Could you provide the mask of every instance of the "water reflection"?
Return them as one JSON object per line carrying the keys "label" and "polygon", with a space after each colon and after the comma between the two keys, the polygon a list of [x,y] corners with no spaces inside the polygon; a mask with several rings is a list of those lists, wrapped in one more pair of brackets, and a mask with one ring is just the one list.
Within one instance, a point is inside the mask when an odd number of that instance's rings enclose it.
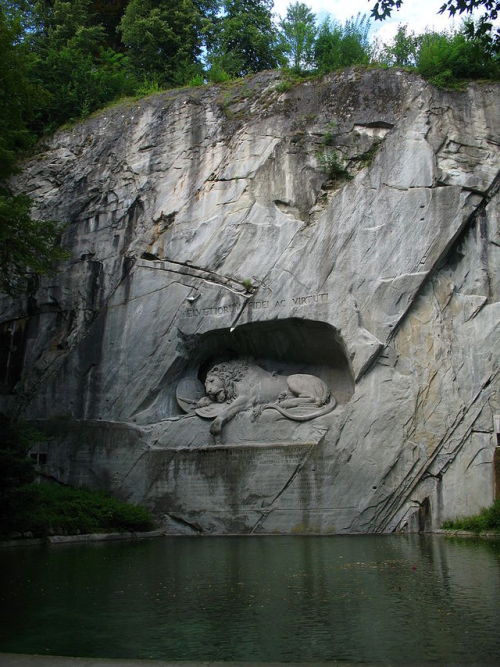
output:
{"label": "water reflection", "polygon": [[172,538],[129,544],[100,544],[42,549],[0,551],[1,591],[0,650],[5,651],[112,657],[153,657],[173,660],[312,661],[326,660],[494,662],[499,659],[500,543],[418,536]]}

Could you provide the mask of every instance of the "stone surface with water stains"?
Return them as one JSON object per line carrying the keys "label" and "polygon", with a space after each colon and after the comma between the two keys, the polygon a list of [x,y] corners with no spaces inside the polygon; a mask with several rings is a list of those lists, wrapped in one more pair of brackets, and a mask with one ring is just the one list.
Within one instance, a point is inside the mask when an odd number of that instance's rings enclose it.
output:
{"label": "stone surface with water stains", "polygon": [[[4,359],[2,407],[35,420],[50,437],[38,446],[48,456],[43,472],[64,482],[102,488],[153,508],[171,532],[360,532],[437,527],[446,518],[475,512],[494,499],[494,415],[498,413],[499,234],[498,229],[498,85],[475,83],[462,92],[439,91],[413,75],[393,70],[349,70],[283,89],[278,74],[266,73],[232,84],[174,91],[113,107],[47,140],[17,179],[16,187],[33,197],[39,217],[67,221],[65,239],[72,256],[56,277],[42,279],[37,292],[26,301],[1,300],[0,308]],[[339,404],[331,414],[299,424],[270,411],[243,410],[223,427],[221,442],[215,443],[208,420],[181,412],[175,390],[183,378],[204,378],[212,362],[233,357],[252,358],[271,372],[316,374],[329,385]]]}

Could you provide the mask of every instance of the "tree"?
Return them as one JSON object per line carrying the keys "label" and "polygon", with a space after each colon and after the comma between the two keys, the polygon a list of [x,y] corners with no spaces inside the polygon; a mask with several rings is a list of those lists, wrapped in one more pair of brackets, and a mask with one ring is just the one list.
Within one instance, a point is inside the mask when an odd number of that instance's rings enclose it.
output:
{"label": "tree", "polygon": [[33,114],[33,109],[40,91],[28,78],[27,56],[20,41],[21,25],[19,18],[12,14],[9,20],[0,8],[0,215],[0,291],[13,295],[25,289],[34,272],[46,273],[54,269],[56,264],[65,254],[58,244],[60,230],[59,225],[53,222],[38,222],[30,218],[31,202],[27,196],[11,194],[7,181],[16,169],[16,161],[21,151],[30,146],[34,139],[27,126]]}
{"label": "tree", "polygon": [[27,56],[30,81],[37,83],[42,94],[37,97],[34,116],[31,126],[37,134],[53,130],[64,122],[83,117],[117,97],[134,94],[137,84],[127,57],[109,47],[104,25],[95,23],[91,10],[91,0],[53,0],[49,2],[38,0],[25,20],[29,25],[22,38],[22,44]]}
{"label": "tree", "polygon": [[367,16],[358,15],[347,20],[344,24],[327,19],[321,24],[315,46],[315,63],[319,72],[324,73],[343,67],[359,64],[367,64],[370,60],[370,49],[368,40],[369,20]]}
{"label": "tree", "polygon": [[315,17],[311,10],[304,3],[296,2],[288,5],[286,16],[280,23],[281,31],[281,47],[294,71],[299,72],[303,69],[307,69],[312,64],[314,53],[314,45],[317,31]]}
{"label": "tree", "polygon": [[19,511],[32,511],[32,504],[25,490],[27,485],[35,479],[35,470],[33,462],[28,456],[29,450],[40,435],[26,425],[4,415],[0,413],[0,534],[5,535],[16,529],[16,516]]}
{"label": "tree", "polygon": [[33,481],[35,474],[33,462],[28,456],[28,452],[38,434],[32,429],[0,413],[0,511],[4,511],[4,505],[16,489]]}
{"label": "tree", "polygon": [[133,64],[138,74],[144,78],[155,78],[162,86],[184,84],[196,71],[201,69],[199,58],[201,51],[200,33],[202,25],[202,16],[199,5],[191,0],[131,0],[120,23],[119,29]]}
{"label": "tree", "polygon": [[233,77],[245,76],[247,74],[277,67],[279,60],[277,34],[272,21],[272,12],[273,0],[224,0],[223,5],[224,13],[215,24],[211,42],[211,48],[208,58],[209,63],[215,63]]}
{"label": "tree", "polygon": [[91,19],[93,25],[102,25],[105,33],[106,45],[116,51],[122,51],[124,47],[119,35],[118,27],[128,4],[130,0],[91,0],[89,8],[89,12]]}
{"label": "tree", "polygon": [[30,214],[32,203],[28,196],[22,195],[12,195],[4,184],[0,189],[0,292],[14,296],[26,291],[30,287],[34,274],[43,274],[52,273],[56,270],[58,262],[67,257],[67,253],[60,245],[60,240],[62,225],[54,221],[40,221],[32,219]]}
{"label": "tree", "polygon": [[418,51],[421,39],[412,32],[408,32],[408,26],[404,24],[399,26],[397,31],[391,44],[385,45],[380,56],[380,60],[387,64],[402,67],[408,67],[415,66]]}
{"label": "tree", "polygon": [[[474,10],[481,8],[485,10],[474,27],[474,36],[478,37],[487,36],[490,40],[496,44],[497,50],[500,46],[500,28],[493,29],[493,22],[498,18],[498,14],[500,10],[500,0],[447,0],[439,7],[439,13],[443,13],[447,12],[452,18],[457,14],[467,14],[470,16]],[[399,10],[403,4],[403,0],[377,0],[373,6],[371,14],[375,19],[380,20],[390,17],[394,9]]]}
{"label": "tree", "polygon": [[29,81],[27,74],[27,63],[22,50],[14,45],[19,41],[22,31],[22,25],[19,16],[13,17],[9,20],[0,6],[0,153],[0,181],[8,178],[13,171],[18,152],[26,147],[33,141],[33,137],[28,130],[27,125],[33,111],[33,98],[36,91]]}
{"label": "tree", "polygon": [[427,33],[421,36],[419,48],[416,58],[416,62],[419,73],[436,85],[447,86],[456,85],[457,81],[482,78],[498,79],[500,75],[500,63],[493,53],[489,42],[484,40],[486,36],[470,37],[471,30],[465,24],[460,31],[453,33]]}

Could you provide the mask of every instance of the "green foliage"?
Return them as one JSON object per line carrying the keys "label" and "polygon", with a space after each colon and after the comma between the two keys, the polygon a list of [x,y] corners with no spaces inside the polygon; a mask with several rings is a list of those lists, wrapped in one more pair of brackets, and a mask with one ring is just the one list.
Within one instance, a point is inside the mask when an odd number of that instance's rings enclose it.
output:
{"label": "green foliage", "polygon": [[123,51],[123,46],[118,29],[121,20],[125,10],[130,0],[91,0],[89,11],[91,17],[94,24],[103,26],[106,38],[106,45],[116,51]]}
{"label": "green foliage", "polygon": [[323,135],[323,139],[322,140],[324,145],[331,145],[334,143],[335,135],[335,131],[337,127],[337,125],[336,121],[330,121],[328,124],[328,128],[327,132]]}
{"label": "green foliage", "polygon": [[305,81],[310,80],[317,76],[315,72],[310,73],[303,70],[299,71],[287,69],[283,69],[283,74],[284,78],[276,85],[275,90],[280,93],[286,92],[290,90],[295,86]]}
{"label": "green foliage", "polygon": [[33,463],[28,456],[29,450],[38,442],[44,439],[42,435],[25,423],[0,415],[0,534],[4,535],[14,532],[24,533],[29,531],[36,536],[43,536],[49,534],[67,534],[97,532],[149,530],[154,527],[152,516],[143,508],[121,502],[103,493],[78,489],[52,484],[34,484],[35,471]]}
{"label": "green foliage", "polygon": [[295,2],[288,5],[286,17],[281,21],[280,26],[281,30],[280,37],[280,43],[281,49],[287,58],[289,64],[293,71],[298,72],[309,69],[313,63],[314,47],[317,32],[315,16],[305,3]]}
{"label": "green foliage", "polygon": [[277,84],[275,88],[276,92],[281,93],[288,92],[293,87],[294,83],[291,79],[286,79]]}
{"label": "green foliage", "polygon": [[136,91],[136,95],[139,97],[143,97],[159,93],[164,90],[156,78],[154,77],[148,77],[142,80],[142,82],[137,86]]}
{"label": "green foliage", "polygon": [[466,26],[459,32],[450,34],[440,33],[428,33],[422,36],[420,47],[416,57],[416,62],[419,73],[436,85],[447,86],[461,80],[484,78],[498,79],[500,72],[500,60],[492,51],[484,39],[475,37],[467,38]]}
{"label": "green foliage", "polygon": [[355,158],[357,162],[360,162],[362,166],[368,166],[372,163],[374,158],[378,151],[383,140],[379,138],[375,138],[371,147],[366,151],[362,154]]}
{"label": "green foliage", "polygon": [[31,127],[39,134],[50,131],[65,122],[83,117],[115,98],[133,94],[137,83],[127,57],[111,49],[104,26],[94,24],[90,0],[73,0],[69,2],[54,0],[53,3],[36,3],[32,18],[33,26],[24,36],[22,47],[27,61],[30,80],[37,84],[40,93],[35,100],[35,114]]}
{"label": "green foliage", "polygon": [[479,533],[485,531],[495,531],[500,532],[500,499],[497,499],[490,507],[482,510],[479,515],[453,520],[455,521],[447,521],[443,523],[443,528],[453,530],[464,530]]}
{"label": "green foliage", "polygon": [[245,279],[241,281],[244,288],[245,288],[247,292],[252,292],[254,289],[253,284],[251,279]]}
{"label": "green foliage", "polygon": [[43,58],[39,57],[34,61],[33,72],[48,94],[47,102],[38,109],[35,129],[40,133],[55,129],[64,122],[83,118],[113,99],[134,94],[137,87],[137,80],[130,70],[126,56],[107,49],[99,51],[98,55],[68,44],[60,49],[51,48],[46,51]]}
{"label": "green foliage", "polygon": [[54,272],[59,261],[67,256],[66,251],[61,248],[59,244],[61,225],[53,221],[36,221],[30,217],[31,200],[24,195],[13,196],[4,189],[0,189],[0,291],[12,295],[17,294],[27,289],[34,273],[43,274]]}
{"label": "green foliage", "polygon": [[[101,0],[2,0],[0,8],[0,81],[9,93],[0,97],[0,170],[10,173],[18,152],[30,144],[30,129],[39,135],[67,122],[81,118],[119,98],[156,92],[175,85],[201,85],[202,80],[218,83],[287,63],[297,74],[314,66],[320,74],[350,65],[369,64],[371,52],[368,40],[369,18],[358,15],[342,24],[329,19],[317,30],[314,15],[305,3],[295,1],[289,5],[278,34],[272,21],[272,0],[115,0],[108,2]],[[419,68],[436,83],[451,85],[453,77],[495,77],[494,55],[484,24],[467,24],[460,38],[449,38],[445,49],[438,39],[427,39],[421,55]],[[422,42],[404,26],[398,31],[394,43],[385,49],[380,60],[387,65],[415,66]],[[486,1],[455,0],[446,3],[448,12],[462,12],[468,3],[487,8]],[[387,1],[379,2],[379,11],[388,11],[398,3]],[[206,72],[202,67],[202,54],[206,64]]]}
{"label": "green foliage", "polygon": [[381,62],[390,65],[405,67],[411,67],[416,65],[416,61],[421,39],[412,32],[408,32],[408,26],[405,24],[399,26],[392,43],[384,46],[380,58]]}
{"label": "green foliage", "polygon": [[370,26],[368,17],[359,14],[348,20],[343,24],[327,19],[321,24],[315,46],[315,61],[317,70],[321,73],[326,73],[339,68],[359,64],[368,64],[370,60],[370,48],[368,38],[368,33]]}
{"label": "green foliage", "polygon": [[223,0],[224,15],[215,23],[210,39],[211,45],[207,59],[209,63],[218,62],[226,73],[232,78],[245,76],[250,73],[275,68],[279,62],[279,53],[276,33],[272,21],[272,0]]}
{"label": "green foliage", "polygon": [[39,86],[29,79],[29,57],[21,38],[22,22],[17,14],[12,12],[9,20],[0,5],[0,83],[2,87],[0,98],[0,291],[13,295],[24,290],[34,273],[46,273],[54,270],[58,260],[65,256],[58,244],[60,226],[53,222],[40,223],[30,218],[31,203],[28,197],[22,195],[12,196],[6,183],[16,168],[16,160],[20,152],[32,143],[33,137],[27,126],[33,118],[35,105],[45,98],[39,94]]}
{"label": "green foliage", "polygon": [[325,172],[329,179],[334,181],[345,180],[349,180],[352,178],[343,163],[341,157],[337,151],[333,150],[329,150],[318,154],[318,160],[320,168]]}
{"label": "green foliage", "polygon": [[185,84],[197,72],[193,71],[201,51],[199,38],[202,17],[198,8],[193,0],[138,0],[130,0],[119,26],[123,40],[134,68],[138,75],[144,77],[154,75],[162,86]]}
{"label": "green foliage", "polygon": [[207,72],[207,76],[208,80],[212,83],[223,83],[231,80],[231,76],[226,71],[223,66],[223,63],[215,58],[212,62],[210,67]]}
{"label": "green foliage", "polygon": [[205,79],[203,75],[201,74],[196,74],[188,81],[187,85],[191,87],[197,87],[201,86],[205,84]]}
{"label": "green foliage", "polygon": [[392,43],[383,46],[379,56],[379,61],[385,64],[408,67],[413,66],[424,77],[437,86],[448,88],[459,88],[467,81],[473,79],[498,79],[500,74],[500,58],[490,40],[485,35],[478,37],[472,21],[468,20],[464,22],[460,30],[447,32],[427,32],[418,36],[408,32],[407,25],[400,26]]}
{"label": "green foliage", "polygon": [[22,34],[22,22],[18,16],[8,20],[0,4],[0,181],[9,177],[14,170],[18,153],[32,143],[33,137],[26,126],[31,117],[33,105],[33,98],[36,93],[36,88],[29,80],[27,74],[27,60],[22,50],[15,46]]}
{"label": "green foliage", "polygon": [[23,486],[17,490],[17,501],[15,514],[4,518],[3,532],[30,532],[35,536],[44,536],[52,534],[70,534],[124,531],[141,531],[154,529],[154,522],[149,512],[140,506],[126,504],[101,492],[79,489],[53,484],[42,483]]}
{"label": "green foliage", "polygon": [[34,466],[28,456],[28,452],[33,442],[40,435],[26,425],[4,415],[0,414],[0,518],[11,511],[14,493],[17,488],[33,481],[34,477]]}

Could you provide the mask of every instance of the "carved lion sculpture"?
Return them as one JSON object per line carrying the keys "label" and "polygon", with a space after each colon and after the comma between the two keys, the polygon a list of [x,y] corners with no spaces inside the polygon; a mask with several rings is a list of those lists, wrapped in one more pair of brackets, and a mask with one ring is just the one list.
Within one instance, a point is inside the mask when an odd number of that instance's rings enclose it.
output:
{"label": "carved lion sculpture", "polygon": [[[240,412],[252,408],[259,410],[274,409],[287,418],[296,421],[307,421],[326,414],[334,409],[336,401],[325,383],[318,377],[306,374],[296,374],[284,376],[269,372],[258,366],[247,361],[239,360],[217,364],[208,372],[205,382],[206,396],[199,400],[195,412],[202,417],[215,417],[209,429],[218,441],[223,425]],[[308,406],[316,408],[306,414],[295,414],[288,409]],[[209,407],[219,404],[221,409],[215,411]]]}

